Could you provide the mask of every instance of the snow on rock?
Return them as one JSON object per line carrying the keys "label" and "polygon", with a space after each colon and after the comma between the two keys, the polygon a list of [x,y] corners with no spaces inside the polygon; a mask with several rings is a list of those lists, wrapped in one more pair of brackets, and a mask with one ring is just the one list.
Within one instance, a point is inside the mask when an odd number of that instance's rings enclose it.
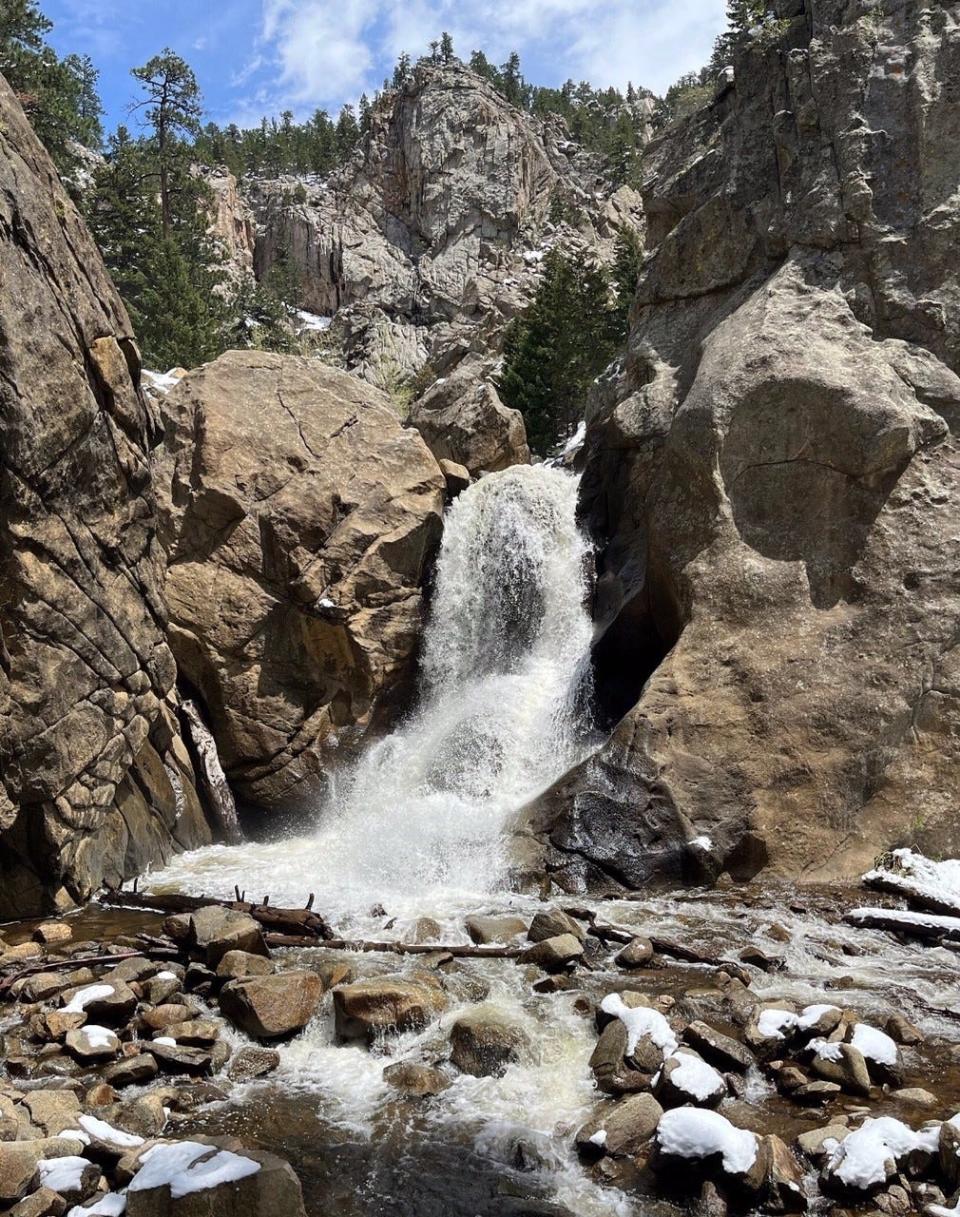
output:
{"label": "snow on rock", "polygon": [[952,935],[960,935],[960,916],[916,912],[912,911],[864,906],[849,911],[844,917],[847,922],[854,925],[861,924],[869,927],[872,919],[882,916],[883,928],[893,928],[898,925],[907,930],[912,927],[934,931],[952,932]]}
{"label": "snow on rock", "polygon": [[253,1160],[226,1150],[214,1150],[211,1146],[191,1141],[158,1144],[143,1154],[141,1167],[128,1187],[129,1193],[167,1186],[173,1199],[240,1180],[258,1172],[261,1165]]}
{"label": "snow on rock", "polygon": [[796,1023],[797,1028],[802,1031],[807,1031],[814,1027],[824,1015],[835,1011],[839,1013],[839,1008],[831,1004],[814,1004],[804,1008]]}
{"label": "snow on rock", "polygon": [[708,852],[712,851],[713,847],[712,839],[706,835],[702,835],[692,839],[689,843],[690,847],[699,849]]}
{"label": "snow on rock", "polygon": [[151,1041],[155,1044],[169,1046],[176,1046],[177,1041],[174,1037],[166,1036],[157,1036]]}
{"label": "snow on rock", "polygon": [[839,1142],[828,1140],[823,1144],[830,1154],[825,1173],[851,1189],[866,1190],[887,1180],[900,1160],[915,1150],[937,1151],[940,1137],[940,1124],[932,1124],[915,1132],[894,1117],[866,1118],[862,1125]]}
{"label": "snow on rock", "polygon": [[605,1146],[608,1135],[606,1129],[600,1129],[595,1132],[588,1138],[589,1142],[599,1147]]}
{"label": "snow on rock", "polygon": [[768,1039],[785,1039],[785,1030],[792,1030],[797,1024],[797,1015],[793,1012],[781,1009],[768,1009],[761,1012],[757,1021],[757,1027],[761,1036]]}
{"label": "snow on rock", "polygon": [[328,329],[332,322],[332,317],[319,315],[304,310],[298,309],[294,311],[297,321],[297,329],[300,334],[311,332],[322,332]]}
{"label": "snow on rock", "polygon": [[731,1174],[744,1174],[754,1166],[758,1151],[758,1141],[755,1133],[737,1128],[718,1112],[692,1107],[679,1107],[664,1113],[657,1129],[657,1142],[662,1153],[687,1159],[700,1160],[720,1153],[724,1170]]}
{"label": "snow on rock", "polygon": [[81,1191],[84,1173],[91,1165],[87,1159],[77,1156],[70,1155],[62,1157],[41,1160],[38,1164],[41,1185],[61,1194]]}
{"label": "snow on rock", "polygon": [[905,848],[892,851],[888,865],[882,865],[866,873],[862,880],[868,884],[882,882],[884,887],[900,890],[906,898],[914,897],[945,909],[952,908],[960,909],[960,859],[948,859],[938,862],[912,850]]}
{"label": "snow on rock", "polygon": [[164,373],[144,369],[141,374],[148,387],[165,394],[175,387],[186,373],[185,369],[176,368]]}
{"label": "snow on rock", "polygon": [[629,1008],[618,993],[611,993],[604,998],[600,1007],[603,1012],[618,1018],[625,1024],[628,1033],[627,1056],[632,1055],[640,1039],[647,1036],[666,1054],[676,1052],[678,1042],[673,1031],[664,1016],[656,1010],[644,1007]]}
{"label": "snow on rock", "polygon": [[118,1193],[109,1193],[98,1198],[92,1206],[73,1206],[66,1217],[122,1217],[126,1210],[127,1203],[126,1196]]}
{"label": "snow on rock", "polygon": [[811,1041],[808,1046],[819,1059],[835,1062],[839,1062],[843,1060],[842,1044],[839,1042],[832,1042],[819,1038]]}
{"label": "snow on rock", "polygon": [[78,1118],[78,1122],[83,1130],[90,1136],[108,1144],[127,1149],[139,1147],[144,1144],[144,1138],[115,1128],[106,1122],[91,1115],[84,1114]]}
{"label": "snow on rock", "polygon": [[859,1023],[855,1025],[851,1041],[853,1045],[859,1049],[866,1060],[884,1065],[895,1066],[899,1057],[897,1045],[893,1039],[883,1032],[869,1025]]}
{"label": "snow on rock", "polygon": [[669,1059],[680,1063],[671,1070],[669,1077],[670,1084],[674,1087],[702,1102],[720,1093],[726,1093],[726,1083],[719,1072],[697,1055],[687,1052],[674,1052]]}
{"label": "snow on rock", "polygon": [[103,984],[93,984],[78,991],[64,1008],[64,1012],[71,1013],[82,1013],[87,1006],[93,1002],[107,999],[113,995],[115,991],[113,985]]}

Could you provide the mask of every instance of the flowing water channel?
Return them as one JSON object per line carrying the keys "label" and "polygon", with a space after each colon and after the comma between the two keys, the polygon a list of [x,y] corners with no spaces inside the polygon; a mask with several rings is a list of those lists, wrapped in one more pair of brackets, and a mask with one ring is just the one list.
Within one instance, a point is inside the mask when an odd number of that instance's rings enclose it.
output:
{"label": "flowing water channel", "polygon": [[[537,466],[491,475],[467,490],[448,511],[432,611],[424,642],[419,703],[406,721],[342,774],[311,835],[187,854],[152,879],[156,887],[225,896],[238,884],[295,907],[315,891],[317,909],[349,937],[401,939],[415,931],[417,917],[433,918],[445,943],[467,942],[464,920],[469,913],[517,913],[530,921],[537,901],[510,889],[509,828],[518,809],[597,745],[588,710],[591,625],[586,606],[589,547],[576,525],[577,480],[560,469]],[[279,1073],[239,1089],[198,1117],[197,1131],[235,1133],[289,1156],[304,1182],[308,1212],[350,1217],[627,1217],[670,1211],[658,1198],[628,1197],[615,1183],[584,1172],[573,1150],[573,1135],[598,1099],[588,1062],[597,1038],[592,1013],[602,995],[624,981],[606,968],[584,971],[574,992],[537,993],[529,969],[510,960],[463,960],[446,967],[443,979],[451,1004],[439,1024],[367,1047],[336,1043],[329,994],[306,1032],[283,1047]],[[769,889],[746,899],[716,892],[604,904],[602,919],[728,952],[732,943],[758,943],[785,956],[787,970],[758,989],[802,1001],[849,1001],[865,1011],[900,1008],[935,1033],[949,1028],[956,957],[942,950],[924,952],[838,924],[842,899],[831,892],[804,911],[788,893]],[[383,1068],[399,1059],[445,1066],[452,1021],[478,1002],[490,1003],[529,1033],[531,1051],[499,1077],[477,1078],[450,1070],[450,1088],[427,1101],[406,1099],[383,1080]],[[710,972],[686,966],[644,974],[644,988],[708,1013],[717,992]],[[741,1102],[744,1126],[776,1127],[789,1137],[804,1128],[758,1073]],[[351,959],[356,976],[415,971],[422,961],[368,953]],[[307,967],[323,961],[324,951],[288,952]]]}

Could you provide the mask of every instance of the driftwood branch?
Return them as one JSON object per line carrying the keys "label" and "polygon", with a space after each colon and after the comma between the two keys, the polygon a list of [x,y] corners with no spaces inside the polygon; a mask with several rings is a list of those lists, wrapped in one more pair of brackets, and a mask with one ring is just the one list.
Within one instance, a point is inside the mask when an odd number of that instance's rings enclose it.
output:
{"label": "driftwood branch", "polygon": [[255,919],[266,929],[310,939],[314,943],[334,936],[324,918],[310,909],[285,909],[264,904],[259,905],[240,900],[231,901],[202,896],[198,897],[166,893],[106,892],[99,896],[100,903],[110,907],[139,909],[170,914],[189,913],[212,905],[246,913]]}
{"label": "driftwood branch", "polygon": [[108,954],[83,957],[76,957],[60,960],[47,959],[20,969],[0,980],[0,993],[4,993],[19,980],[36,974],[64,971],[71,971],[84,967],[110,963],[118,963],[125,959],[143,956],[144,952],[136,949]]}
{"label": "driftwood branch", "polygon": [[406,943],[394,941],[375,941],[331,939],[319,943],[314,939],[304,936],[287,935],[268,933],[264,936],[269,947],[314,947],[320,945],[328,949],[359,953],[378,952],[406,955],[422,955],[441,954],[456,958],[482,958],[515,959],[522,957],[527,947],[490,945],[435,943]]}

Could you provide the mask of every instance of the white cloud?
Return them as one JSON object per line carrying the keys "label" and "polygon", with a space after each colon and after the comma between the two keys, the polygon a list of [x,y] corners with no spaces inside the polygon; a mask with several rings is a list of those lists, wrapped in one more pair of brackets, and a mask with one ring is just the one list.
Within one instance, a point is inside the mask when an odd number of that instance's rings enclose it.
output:
{"label": "white cloud", "polygon": [[724,26],[725,0],[262,0],[261,52],[274,57],[278,76],[270,91],[298,109],[313,104],[335,104],[376,88],[403,50],[416,58],[443,29],[451,32],[457,51],[465,58],[472,49],[482,48],[494,62],[502,62],[511,50],[519,51],[526,76],[535,83],[558,84],[568,77],[590,80],[595,85],[625,86],[628,80],[661,93],[682,73],[696,69],[708,59],[713,40]]}

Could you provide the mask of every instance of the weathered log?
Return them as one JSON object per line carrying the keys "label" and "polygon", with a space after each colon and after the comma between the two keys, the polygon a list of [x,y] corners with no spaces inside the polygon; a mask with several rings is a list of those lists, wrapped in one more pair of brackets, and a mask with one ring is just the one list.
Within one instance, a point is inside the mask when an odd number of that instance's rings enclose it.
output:
{"label": "weathered log", "polygon": [[322,940],[334,936],[325,920],[310,909],[283,909],[278,907],[252,904],[244,901],[231,901],[202,896],[197,897],[174,893],[120,892],[102,892],[98,902],[109,907],[130,908],[167,913],[189,913],[213,905],[247,913],[266,928],[282,933]]}
{"label": "weathered log", "polygon": [[925,941],[960,941],[960,917],[918,913],[877,907],[854,909],[844,915],[844,922],[860,928],[876,929],[899,934]]}
{"label": "weathered log", "polygon": [[528,948],[517,946],[435,943],[406,943],[394,941],[376,941],[331,939],[319,942],[311,937],[269,933],[264,936],[269,947],[312,947],[321,946],[326,949],[357,953],[378,952],[406,955],[420,955],[441,954],[456,958],[483,958],[520,959]]}
{"label": "weathered log", "polygon": [[85,957],[76,957],[59,960],[47,959],[20,969],[0,980],[0,994],[4,993],[20,979],[33,975],[47,972],[70,971],[80,968],[110,963],[118,963],[124,959],[144,956],[145,952],[137,950],[126,951]]}
{"label": "weathered log", "polygon": [[189,700],[184,700],[181,708],[196,755],[199,761],[200,775],[211,808],[226,844],[240,844],[243,840],[234,799],[221,764],[214,738],[204,722],[195,704]]}
{"label": "weathered log", "polygon": [[936,895],[903,873],[894,872],[888,876],[882,871],[876,870],[869,873],[862,878],[863,885],[869,889],[898,896],[906,900],[912,907],[925,912],[941,915],[960,917],[960,899],[952,899],[948,894]]}

